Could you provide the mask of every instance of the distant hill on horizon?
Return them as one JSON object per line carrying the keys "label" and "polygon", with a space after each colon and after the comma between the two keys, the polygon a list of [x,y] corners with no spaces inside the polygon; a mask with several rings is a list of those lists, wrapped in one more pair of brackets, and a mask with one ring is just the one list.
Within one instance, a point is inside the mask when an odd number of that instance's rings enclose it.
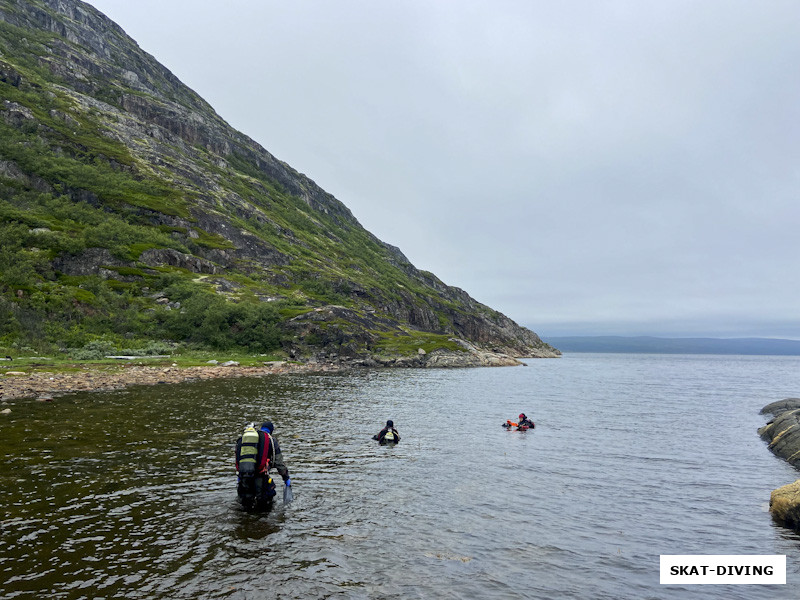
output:
{"label": "distant hill on horizon", "polygon": [[782,355],[793,356],[800,355],[800,340],[761,338],[667,338],[648,336],[569,336],[559,337],[544,337],[546,342],[564,352],[629,353],[684,354],[763,355]]}

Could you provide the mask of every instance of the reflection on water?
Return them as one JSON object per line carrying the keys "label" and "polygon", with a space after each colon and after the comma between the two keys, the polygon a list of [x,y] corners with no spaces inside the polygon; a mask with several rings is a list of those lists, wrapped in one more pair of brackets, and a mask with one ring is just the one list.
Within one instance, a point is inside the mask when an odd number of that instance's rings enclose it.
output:
{"label": "reflection on water", "polygon": [[[342,375],[297,375],[136,388],[108,393],[73,395],[49,403],[17,402],[1,423],[0,456],[0,595],[4,598],[324,598],[380,598],[400,595],[413,598],[683,598],[687,589],[658,585],[658,554],[788,554],[788,586],[699,586],[692,598],[795,598],[800,580],[800,537],[773,525],[766,510],[770,489],[794,480],[797,473],[771,456],[754,432],[763,422],[757,410],[770,401],[797,393],[800,361],[794,358],[583,356],[532,362],[527,368],[442,371],[379,371]],[[264,514],[245,513],[235,501],[234,444],[245,421],[272,419],[292,475],[295,501]],[[397,446],[379,446],[370,439],[391,417],[404,440]],[[527,432],[504,431],[499,425],[522,411],[534,418],[538,428]]]}

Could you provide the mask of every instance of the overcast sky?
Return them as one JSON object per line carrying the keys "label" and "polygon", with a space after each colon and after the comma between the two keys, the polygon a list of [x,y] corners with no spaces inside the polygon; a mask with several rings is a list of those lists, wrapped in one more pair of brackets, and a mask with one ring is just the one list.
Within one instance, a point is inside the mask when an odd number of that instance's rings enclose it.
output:
{"label": "overcast sky", "polygon": [[370,232],[401,249],[412,262],[546,337],[573,334],[761,336],[800,338],[800,7],[798,0],[631,0],[627,1],[445,0],[90,0],[204,99],[226,120],[341,200]]}

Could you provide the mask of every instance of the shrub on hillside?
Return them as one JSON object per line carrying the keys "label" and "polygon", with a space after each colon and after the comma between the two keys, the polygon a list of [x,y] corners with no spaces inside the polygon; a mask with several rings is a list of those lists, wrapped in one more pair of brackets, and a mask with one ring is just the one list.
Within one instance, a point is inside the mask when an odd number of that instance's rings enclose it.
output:
{"label": "shrub on hillside", "polygon": [[264,352],[280,347],[279,313],[272,305],[260,302],[231,302],[211,292],[197,291],[189,297],[184,297],[181,310],[171,312],[167,318],[167,328],[172,338],[218,349],[230,349],[236,347],[242,347],[255,352]]}
{"label": "shrub on hillside", "polygon": [[101,359],[108,355],[115,353],[116,348],[114,344],[105,340],[93,340],[85,344],[82,349],[73,350],[70,354],[71,357],[78,360],[96,360]]}

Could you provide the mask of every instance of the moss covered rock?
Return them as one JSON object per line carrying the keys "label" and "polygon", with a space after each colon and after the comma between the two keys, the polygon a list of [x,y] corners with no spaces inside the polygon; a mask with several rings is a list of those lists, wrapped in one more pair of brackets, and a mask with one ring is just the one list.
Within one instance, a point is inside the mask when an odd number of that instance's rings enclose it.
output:
{"label": "moss covered rock", "polygon": [[794,529],[800,529],[800,479],[793,483],[786,485],[775,490],[771,493],[770,502],[770,511],[774,519],[781,524]]}

